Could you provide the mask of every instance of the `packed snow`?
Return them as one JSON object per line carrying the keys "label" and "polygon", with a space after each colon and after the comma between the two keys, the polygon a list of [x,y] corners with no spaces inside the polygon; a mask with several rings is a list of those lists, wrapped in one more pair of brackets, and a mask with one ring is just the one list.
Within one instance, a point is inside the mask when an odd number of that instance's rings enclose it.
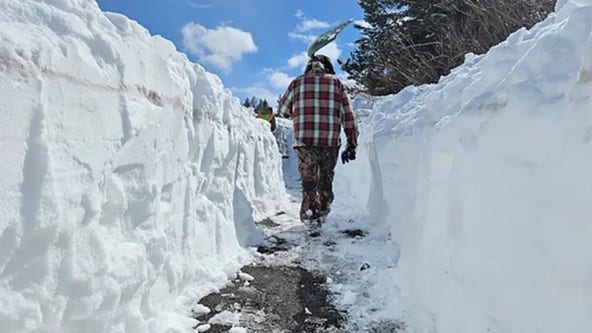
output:
{"label": "packed snow", "polygon": [[263,236],[253,222],[279,209],[285,193],[278,147],[266,124],[255,119],[222,84],[218,77],[191,63],[168,40],[149,34],[142,26],[118,14],[102,13],[95,2],[88,0],[0,0],[0,110],[0,156],[0,326],[3,332],[165,332],[188,331],[197,323],[189,317],[191,306],[201,297],[219,287],[252,257],[242,246],[258,242]]}
{"label": "packed snow", "polygon": [[[338,203],[352,211],[367,211],[370,233],[388,235],[400,246],[389,255],[399,262],[389,283],[376,279],[375,284],[394,284],[401,290],[392,289],[392,298],[401,298],[401,303],[393,301],[391,313],[404,319],[410,332],[517,332],[592,332],[592,225],[592,205],[588,202],[592,195],[592,42],[592,0],[569,0],[557,2],[556,12],[530,30],[521,29],[483,56],[467,55],[465,63],[436,84],[408,88],[396,95],[376,100],[357,101],[373,110],[361,127],[362,138],[356,161],[338,169],[336,184],[345,195],[338,195]],[[369,297],[384,297],[386,289],[376,288]],[[352,303],[354,295],[344,293],[345,303]]]}
{"label": "packed snow", "polygon": [[[232,332],[245,332],[238,313],[225,313],[197,326],[190,313],[209,313],[209,309],[194,302],[223,285],[230,278],[253,279],[238,269],[253,258],[245,247],[259,243],[265,237],[254,222],[283,209],[288,213],[276,219],[285,228],[299,228],[296,200],[288,204],[282,174],[288,187],[297,191],[298,174],[293,151],[284,143],[292,141],[289,122],[279,118],[275,135],[223,87],[221,80],[176,51],[174,45],[121,15],[102,12],[92,0],[0,0],[0,119],[3,126],[0,139],[0,327],[7,332],[161,332],[209,331],[211,323],[232,324]],[[592,0],[558,0],[555,14],[529,30],[521,29],[483,56],[467,55],[465,63],[436,84],[409,88],[386,98],[361,97],[353,101],[362,128],[357,160],[346,165],[339,164],[335,181],[336,199],[322,238],[335,244],[309,243],[300,250],[309,268],[324,271],[338,307],[348,311],[351,330],[364,332],[377,322],[405,321],[409,332],[592,332],[592,226],[592,186],[592,42]],[[340,238],[336,235],[347,227],[368,232],[364,238]]]}
{"label": "packed snow", "polygon": [[292,127],[292,121],[289,119],[278,117],[276,117],[276,122],[277,126],[274,132],[275,137],[278,144],[280,153],[283,158],[288,158],[292,147],[292,139],[291,135]]}
{"label": "packed snow", "polygon": [[227,325],[231,326],[235,326],[239,325],[240,317],[240,313],[236,312],[223,311],[210,319],[209,322],[211,324]]}

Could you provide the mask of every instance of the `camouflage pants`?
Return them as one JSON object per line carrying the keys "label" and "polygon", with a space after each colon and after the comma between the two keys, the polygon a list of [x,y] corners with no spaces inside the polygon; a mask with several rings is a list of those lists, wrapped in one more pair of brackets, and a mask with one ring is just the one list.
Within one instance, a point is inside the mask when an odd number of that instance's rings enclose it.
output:
{"label": "camouflage pants", "polygon": [[303,147],[295,147],[294,149],[298,156],[298,168],[301,176],[302,186],[302,194],[303,198],[300,210],[300,218],[302,221],[314,219],[328,214],[334,197],[332,186],[334,175],[334,170],[338,159],[339,147],[307,146]]}

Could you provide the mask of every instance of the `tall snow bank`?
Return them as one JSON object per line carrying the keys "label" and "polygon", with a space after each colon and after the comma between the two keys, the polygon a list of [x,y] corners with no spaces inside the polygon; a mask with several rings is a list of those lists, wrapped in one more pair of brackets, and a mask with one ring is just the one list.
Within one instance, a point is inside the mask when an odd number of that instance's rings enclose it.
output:
{"label": "tall snow bank", "polygon": [[408,88],[397,95],[375,102],[371,116],[363,123],[359,157],[356,162],[338,169],[338,181],[345,181],[356,198],[352,203],[362,202],[376,222],[375,228],[391,235],[401,246],[397,274],[393,280],[402,290],[402,299],[408,303],[408,320],[412,331],[449,333],[468,332],[592,332],[592,326],[592,217],[592,84],[592,0],[568,0],[558,5],[559,11],[530,30],[520,30],[482,56],[468,55],[465,63],[435,85]]}
{"label": "tall snow bank", "polygon": [[276,129],[274,132],[281,156],[285,158],[289,156],[290,152],[289,152],[292,148],[292,144],[290,140],[291,133],[292,129],[292,121],[288,119],[284,118],[276,117]]}
{"label": "tall snow bank", "polygon": [[282,169],[283,177],[286,187],[290,189],[295,189],[300,188],[300,176],[297,163],[298,159],[295,152],[292,147],[293,143],[293,125],[292,120],[281,118],[277,118],[277,127],[275,134],[283,159],[283,164]]}
{"label": "tall snow bank", "polygon": [[3,332],[166,332],[190,330],[192,323],[187,316],[190,304],[222,282],[250,257],[239,247],[258,237],[252,221],[274,211],[284,191],[277,145],[267,126],[251,117],[212,74],[191,63],[169,43],[119,14],[102,13],[95,2],[87,0],[0,1],[0,26],[0,172],[0,326]]}

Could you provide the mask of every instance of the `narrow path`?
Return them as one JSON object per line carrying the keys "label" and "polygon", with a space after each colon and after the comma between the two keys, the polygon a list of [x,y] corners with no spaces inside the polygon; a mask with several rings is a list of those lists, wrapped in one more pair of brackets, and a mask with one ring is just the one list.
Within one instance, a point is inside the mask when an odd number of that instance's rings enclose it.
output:
{"label": "narrow path", "polygon": [[259,222],[258,226],[270,236],[267,241],[256,248],[257,261],[251,265],[243,267],[239,275],[218,293],[210,294],[198,302],[208,308],[210,312],[195,316],[203,323],[210,323],[210,328],[205,332],[229,332],[234,325],[245,328],[247,332],[273,333],[278,332],[348,332],[344,327],[346,320],[346,312],[337,310],[333,302],[333,296],[327,285],[326,274],[318,270],[305,268],[307,244],[313,240],[308,234],[308,229],[294,218],[294,211],[298,197],[292,197],[291,212],[282,212],[275,216]]}
{"label": "narrow path", "polygon": [[[335,309],[329,298],[330,293],[324,285],[326,281],[324,276],[306,270],[300,267],[290,266],[267,266],[255,265],[244,267],[242,271],[254,279],[249,283],[239,279],[225,288],[218,294],[211,294],[200,301],[201,304],[215,310],[199,319],[206,321],[225,311],[230,313],[240,311],[239,325],[246,328],[248,332],[346,332],[339,329],[344,321],[344,316]],[[219,324],[214,326],[207,332],[227,332],[232,327],[227,324]]]}
{"label": "narrow path", "polygon": [[392,278],[397,256],[384,256],[387,252],[396,253],[398,248],[387,240],[373,237],[367,225],[367,219],[343,208],[333,211],[317,236],[297,219],[300,196],[298,187],[287,182],[291,200],[283,212],[257,223],[269,237],[265,243],[252,250],[257,259],[253,264],[242,268],[240,274],[218,293],[209,295],[199,301],[198,312],[195,316],[202,324],[197,331],[242,333],[341,332],[397,333],[405,331],[405,325],[399,320],[397,291]]}

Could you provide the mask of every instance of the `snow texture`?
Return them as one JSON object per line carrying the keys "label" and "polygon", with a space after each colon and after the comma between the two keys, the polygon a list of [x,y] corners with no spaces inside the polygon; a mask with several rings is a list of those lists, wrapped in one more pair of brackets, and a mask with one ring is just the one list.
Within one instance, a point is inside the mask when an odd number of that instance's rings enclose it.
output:
{"label": "snow texture", "polygon": [[299,187],[300,176],[298,171],[297,156],[292,147],[293,143],[293,124],[292,120],[281,118],[276,118],[277,120],[276,138],[281,151],[281,153],[284,159],[282,166],[282,170],[285,183],[287,187],[292,188]]}
{"label": "snow texture", "polygon": [[206,331],[210,330],[211,326],[210,324],[203,324],[205,325],[200,325],[196,327],[197,332],[208,332]]}
{"label": "snow texture", "polygon": [[[373,101],[372,111],[361,127],[362,136],[356,162],[337,169],[340,191],[354,194],[346,203],[354,211],[362,208],[372,216],[370,228],[394,239],[401,248],[389,255],[400,260],[391,282],[400,287],[410,332],[463,332],[592,332],[592,292],[592,205],[588,202],[592,196],[592,14],[592,0],[567,0],[556,3],[558,11],[530,30],[521,29],[483,56],[467,55],[465,63],[434,85],[407,88],[396,95]],[[377,298],[385,293],[375,289]]]}
{"label": "snow texture", "polygon": [[276,129],[274,133],[278,144],[280,153],[284,159],[288,157],[292,148],[291,137],[292,125],[292,121],[288,119],[284,118],[276,117]]}
{"label": "snow texture", "polygon": [[229,330],[229,333],[247,333],[247,330],[245,328],[239,327],[234,327]]}
{"label": "snow texture", "polygon": [[238,325],[240,321],[240,313],[236,312],[223,311],[223,312],[217,314],[208,321],[211,324],[225,325],[234,326]]}
{"label": "snow texture", "polygon": [[3,332],[167,332],[188,331],[196,322],[188,317],[193,302],[220,286],[251,258],[241,247],[262,237],[253,222],[277,210],[285,195],[278,147],[266,124],[255,120],[223,86],[219,78],[192,63],[167,40],[151,35],[135,22],[115,13],[103,13],[92,0],[0,0],[0,125],[0,302],[0,326]]}
{"label": "snow texture", "polygon": [[254,280],[254,277],[246,273],[242,272],[238,272],[238,276],[241,281],[249,282]]}

